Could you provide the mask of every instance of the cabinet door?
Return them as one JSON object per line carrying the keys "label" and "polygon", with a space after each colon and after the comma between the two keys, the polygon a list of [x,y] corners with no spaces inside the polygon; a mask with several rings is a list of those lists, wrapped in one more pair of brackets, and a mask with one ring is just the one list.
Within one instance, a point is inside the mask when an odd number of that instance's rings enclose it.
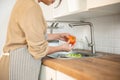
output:
{"label": "cabinet door", "polygon": [[[53,9],[54,11],[53,12],[53,16],[54,18],[59,17],[68,13],[68,0],[62,0],[61,5],[60,3],[59,7]],[[54,7],[58,4],[59,0],[55,0],[55,1],[54,5],[53,3]]]}
{"label": "cabinet door", "polygon": [[57,76],[56,74],[57,78],[56,76],[57,79],[55,80],[77,80],[73,78],[72,77],[65,74],[58,71],[57,72]]}
{"label": "cabinet door", "polygon": [[86,0],[62,0],[61,4],[56,8],[54,8],[58,5],[59,1],[60,0],[55,0],[55,1],[52,5],[48,6],[44,5],[46,4],[40,3],[40,4],[42,8],[44,16],[46,20],[55,20],[53,19],[57,18],[68,15],[69,14],[73,13],[77,11],[80,11],[78,12],[83,11],[87,9],[86,3],[87,4]]}
{"label": "cabinet door", "polygon": [[[87,9],[87,5],[85,4],[87,4],[86,0],[62,0],[62,1],[59,7],[54,9],[54,14],[53,12],[54,16],[53,17],[55,18],[64,16],[75,12],[76,11],[83,11]],[[56,0],[56,3],[55,1],[54,6],[57,5],[59,0]]]}
{"label": "cabinet door", "polygon": [[120,2],[120,0],[87,0],[87,5],[88,9],[92,8],[99,7],[111,4],[118,3]]}
{"label": "cabinet door", "polygon": [[43,65],[42,64],[40,76],[40,80],[56,80],[56,71],[55,70]]}
{"label": "cabinet door", "polygon": [[68,4],[69,12],[79,11],[83,11],[86,10],[87,6],[86,4],[87,4],[86,0],[68,0]]}

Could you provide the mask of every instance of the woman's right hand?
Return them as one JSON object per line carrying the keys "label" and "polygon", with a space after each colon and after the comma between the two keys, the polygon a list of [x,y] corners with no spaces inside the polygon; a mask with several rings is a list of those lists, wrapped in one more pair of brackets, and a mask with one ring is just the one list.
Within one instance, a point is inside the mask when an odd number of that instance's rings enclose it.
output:
{"label": "woman's right hand", "polygon": [[75,45],[71,45],[69,42],[67,42],[63,44],[58,46],[50,46],[48,47],[48,51],[47,55],[50,54],[57,52],[63,51],[68,52],[72,50],[74,46]]}

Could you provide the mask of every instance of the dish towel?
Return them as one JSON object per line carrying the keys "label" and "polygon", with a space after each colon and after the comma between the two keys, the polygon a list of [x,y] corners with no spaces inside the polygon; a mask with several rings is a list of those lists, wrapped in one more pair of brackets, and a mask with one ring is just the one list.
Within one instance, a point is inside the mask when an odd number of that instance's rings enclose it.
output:
{"label": "dish towel", "polygon": [[36,60],[32,57],[28,51],[27,47],[25,45],[25,47],[14,50],[10,52],[10,65],[9,69],[10,67],[9,71],[10,69],[9,74],[9,80],[38,80],[39,76],[40,69],[41,65],[41,59],[37,60]]}

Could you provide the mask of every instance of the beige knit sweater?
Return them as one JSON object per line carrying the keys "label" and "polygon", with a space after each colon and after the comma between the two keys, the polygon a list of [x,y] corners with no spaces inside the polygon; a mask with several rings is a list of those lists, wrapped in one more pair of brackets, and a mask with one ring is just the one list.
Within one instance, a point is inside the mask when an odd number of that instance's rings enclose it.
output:
{"label": "beige knit sweater", "polygon": [[22,47],[26,45],[28,46],[28,49],[32,56],[36,59],[38,59],[46,55],[48,46],[48,43],[45,37],[46,31],[46,23],[44,19],[42,11],[40,7],[35,1],[36,0],[17,0],[15,5],[12,11],[8,27],[7,36],[6,42],[4,47],[3,49],[4,53],[9,53],[10,51],[15,49],[18,48]]}

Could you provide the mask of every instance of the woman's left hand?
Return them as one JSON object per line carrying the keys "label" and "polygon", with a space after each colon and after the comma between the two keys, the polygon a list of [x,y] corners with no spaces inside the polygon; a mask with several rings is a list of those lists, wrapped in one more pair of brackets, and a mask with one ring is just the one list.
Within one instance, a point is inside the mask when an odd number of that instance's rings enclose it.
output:
{"label": "woman's left hand", "polygon": [[67,41],[67,38],[71,35],[68,33],[59,33],[58,35],[58,39],[63,41]]}
{"label": "woman's left hand", "polygon": [[47,39],[50,40],[58,40],[67,41],[69,36],[72,36],[68,33],[56,33],[52,34],[48,34],[48,35]]}

